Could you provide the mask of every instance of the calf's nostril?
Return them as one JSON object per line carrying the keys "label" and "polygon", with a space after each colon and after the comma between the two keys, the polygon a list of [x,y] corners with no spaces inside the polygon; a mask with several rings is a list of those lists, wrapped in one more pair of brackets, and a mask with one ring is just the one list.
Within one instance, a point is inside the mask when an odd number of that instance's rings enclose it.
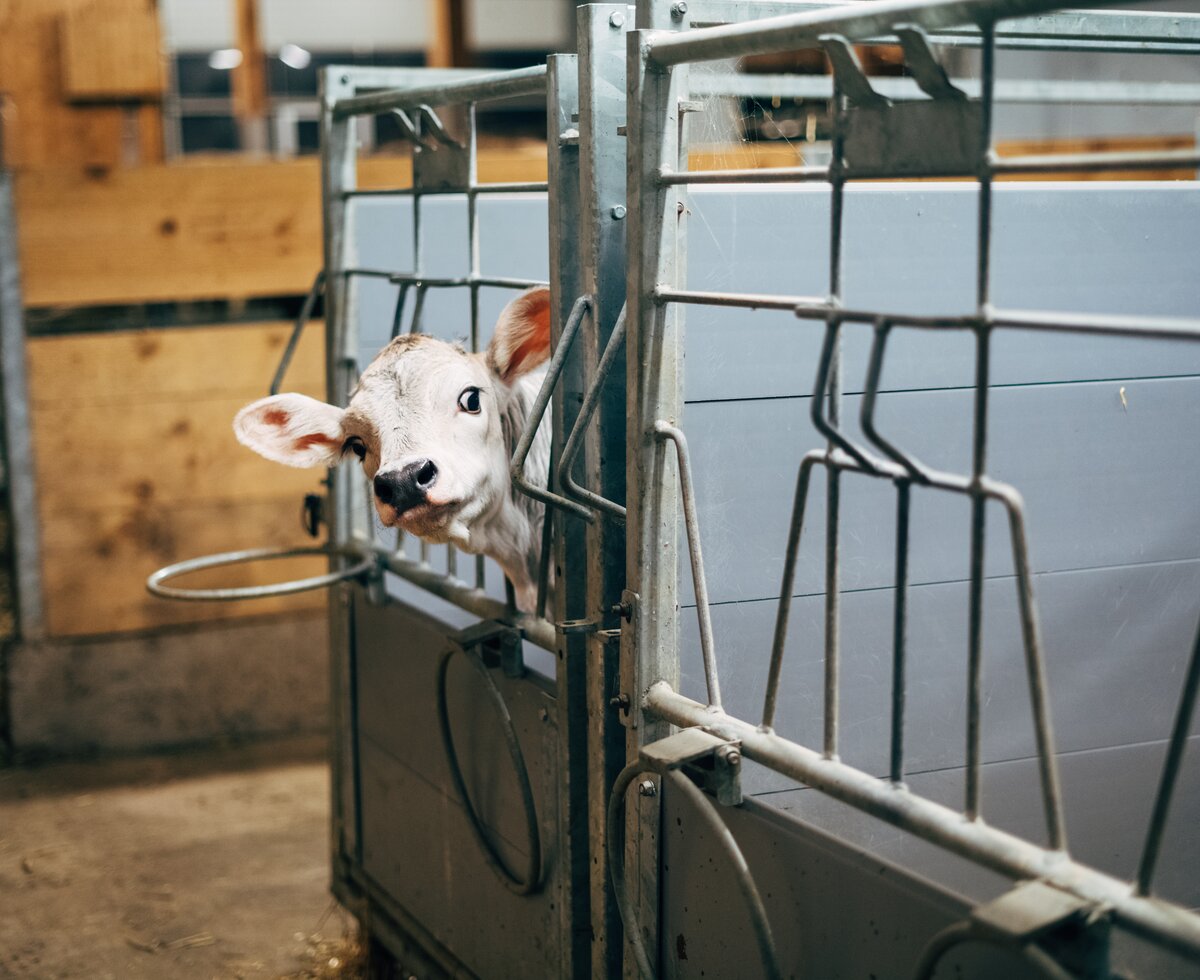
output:
{"label": "calf's nostril", "polygon": [[394,487],[393,483],[381,475],[377,475],[374,479],[373,484],[375,495],[385,504],[392,504],[392,494]]}
{"label": "calf's nostril", "polygon": [[431,461],[427,460],[421,465],[416,474],[416,482],[419,487],[426,488],[433,484],[436,478],[438,471],[436,465]]}

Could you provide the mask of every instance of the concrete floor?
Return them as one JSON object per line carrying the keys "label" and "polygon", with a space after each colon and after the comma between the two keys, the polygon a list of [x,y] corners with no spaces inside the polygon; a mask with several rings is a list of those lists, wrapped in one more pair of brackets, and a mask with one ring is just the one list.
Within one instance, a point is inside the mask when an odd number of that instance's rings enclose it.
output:
{"label": "concrete floor", "polygon": [[332,902],[328,892],[328,778],[323,739],[306,739],[195,753],[0,770],[0,977],[77,978],[124,980],[355,977],[362,974],[351,920]]}

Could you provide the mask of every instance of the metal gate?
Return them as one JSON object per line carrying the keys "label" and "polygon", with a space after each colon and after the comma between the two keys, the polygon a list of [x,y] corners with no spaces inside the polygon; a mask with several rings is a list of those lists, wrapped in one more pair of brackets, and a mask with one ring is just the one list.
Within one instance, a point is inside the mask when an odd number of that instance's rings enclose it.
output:
{"label": "metal gate", "polygon": [[[498,74],[416,69],[327,69],[322,82],[325,270],[328,394],[344,405],[363,365],[391,334],[467,324],[473,351],[499,295],[549,276],[556,352],[513,463],[515,474],[544,412],[554,432],[549,490],[523,487],[547,504],[538,613],[519,614],[496,569],[447,548],[380,536],[371,525],[368,488],[354,468],[331,470],[328,499],[330,575],[302,586],[332,585],[333,889],[410,976],[945,976],[952,967],[977,976],[1200,976],[1200,918],[1151,892],[1200,686],[1200,636],[1153,690],[1170,689],[1173,717],[1134,885],[1070,856],[1036,593],[1041,588],[1021,489],[990,475],[1001,387],[1072,377],[1075,353],[1044,338],[1080,335],[1169,345],[1150,371],[1184,379],[1200,372],[1193,293],[1172,282],[1161,291],[1183,307],[1140,315],[1034,311],[997,286],[996,259],[1043,228],[1000,237],[1013,214],[1085,212],[1098,201],[1047,187],[1000,191],[995,179],[1009,174],[1200,165],[1196,150],[998,158],[992,144],[997,99],[1080,95],[1081,84],[1031,87],[996,79],[996,52],[1018,49],[1200,53],[1200,16],[1055,12],[1042,0],[887,0],[858,8],[788,0],[650,0],[579,7],[577,55],[552,56],[546,67]],[[752,94],[823,97],[819,78],[689,72],[688,65],[818,45],[833,64],[830,162],[775,169],[688,170],[689,124],[707,98]],[[1033,766],[1044,826],[1012,831],[985,821],[983,775],[997,772],[987,735],[989,695],[1017,703],[1017,690],[988,665],[997,583],[1010,580]],[[919,237],[923,215],[933,221],[950,301],[935,311],[870,297],[845,280],[864,219]],[[476,166],[476,109],[507,98],[546,99],[548,183],[479,184]],[[932,542],[956,567],[964,630],[937,653],[961,667],[965,704],[957,713],[912,684],[927,677],[915,643]],[[745,356],[749,309],[778,312],[765,396],[809,406],[809,422],[766,420],[770,438],[755,444],[746,434],[764,421],[712,379]],[[393,113],[413,150],[412,188],[360,188],[355,184],[356,126],[374,114]],[[897,413],[886,378],[900,364],[922,386],[966,394],[965,469],[945,464],[924,405]],[[737,226],[722,210],[756,216],[748,250],[770,267],[760,291],[690,288],[688,266],[743,278],[718,235]],[[788,486],[765,479],[745,536],[708,530],[733,479],[784,473]],[[878,85],[859,69],[854,43],[898,42],[912,81]],[[1199,202],[1132,185],[1128,235]],[[972,184],[910,185],[902,215],[885,190],[854,190],[861,180],[966,177]],[[952,80],[937,59],[948,46],[979,52],[979,83]],[[772,598],[719,573],[727,565],[783,578]],[[785,213],[805,228],[824,223],[823,240],[770,237]],[[684,308],[696,310],[699,339],[685,380]],[[711,218],[716,252],[695,248],[688,227]],[[1026,348],[1045,360],[1044,377],[1011,372]],[[939,757],[961,718],[959,762]],[[810,292],[772,291],[793,269]],[[1195,629],[1192,594],[1170,614]],[[807,547],[824,504],[819,563]],[[744,197],[738,184],[779,188],[778,196]],[[1185,495],[1165,496],[1154,506],[1196,508]],[[867,645],[873,667],[865,671],[850,649]],[[927,508],[935,495],[963,525]],[[998,535],[1013,564],[997,573]],[[1181,459],[1151,445],[1160,469]],[[796,669],[797,643],[819,647]],[[795,383],[797,369],[817,375],[811,390]],[[1123,379],[1125,348],[1107,354]],[[866,726],[851,712],[874,704]]]}

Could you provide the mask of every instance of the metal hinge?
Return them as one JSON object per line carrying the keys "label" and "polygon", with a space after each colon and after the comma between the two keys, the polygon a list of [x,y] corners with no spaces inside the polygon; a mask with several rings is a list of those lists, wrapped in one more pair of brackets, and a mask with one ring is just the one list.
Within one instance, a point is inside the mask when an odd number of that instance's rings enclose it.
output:
{"label": "metal hinge", "polygon": [[462,649],[478,648],[480,658],[487,667],[499,667],[506,676],[517,679],[525,675],[521,630],[496,621],[487,620],[476,624],[458,633],[454,639]]}

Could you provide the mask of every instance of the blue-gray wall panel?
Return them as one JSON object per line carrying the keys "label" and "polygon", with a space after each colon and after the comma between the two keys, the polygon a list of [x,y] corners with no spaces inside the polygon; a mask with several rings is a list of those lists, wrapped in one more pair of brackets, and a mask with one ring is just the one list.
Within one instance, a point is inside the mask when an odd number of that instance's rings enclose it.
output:
{"label": "blue-gray wall panel", "polygon": [[[1037,579],[1048,690],[1060,753],[1165,739],[1179,698],[1179,687],[1200,614],[1200,561],[1043,575]],[[919,772],[962,765],[965,759],[967,584],[952,583],[912,587],[909,598],[906,736],[906,772]],[[892,640],[893,590],[883,589],[842,595],[841,669],[841,756],[847,762],[883,776],[888,770]],[[985,586],[983,750],[986,762],[1033,756],[1034,744],[1014,579],[990,579]],[[763,601],[715,606],[712,612],[724,704],[732,715],[756,722],[760,719],[777,602]],[[823,597],[807,597],[794,601],[775,724],[779,733],[816,749],[821,747],[823,708]],[[695,617],[685,611],[682,622],[682,691],[702,701],[704,690]],[[786,785],[786,778],[763,771],[755,773],[751,785],[755,792]],[[1200,735],[1200,716],[1191,730]]]}
{"label": "blue-gray wall panel", "polygon": [[[1037,572],[1200,557],[1200,458],[1193,450],[1200,409],[1200,378],[999,388],[991,393],[990,473],[1015,485],[1026,500],[1032,564]],[[683,422],[690,441],[710,595],[713,602],[777,597],[798,464],[805,452],[822,444],[809,419],[810,398],[692,404],[686,407]],[[881,395],[876,419],[882,431],[926,463],[969,473],[971,392],[951,390]],[[844,589],[874,588],[889,584],[893,577],[895,492],[886,481],[850,474],[842,480],[842,556]],[[965,498],[938,490],[913,490],[910,574],[914,582],[955,581],[968,575],[969,505]],[[824,480],[819,471],[813,481],[796,583],[796,594],[823,592]],[[1006,519],[996,503],[989,524],[988,574],[1005,574],[1013,570]],[[685,557],[680,581],[683,602],[693,601]],[[861,399],[847,396],[846,415],[854,420]],[[854,437],[858,427],[851,421],[845,428]]]}

